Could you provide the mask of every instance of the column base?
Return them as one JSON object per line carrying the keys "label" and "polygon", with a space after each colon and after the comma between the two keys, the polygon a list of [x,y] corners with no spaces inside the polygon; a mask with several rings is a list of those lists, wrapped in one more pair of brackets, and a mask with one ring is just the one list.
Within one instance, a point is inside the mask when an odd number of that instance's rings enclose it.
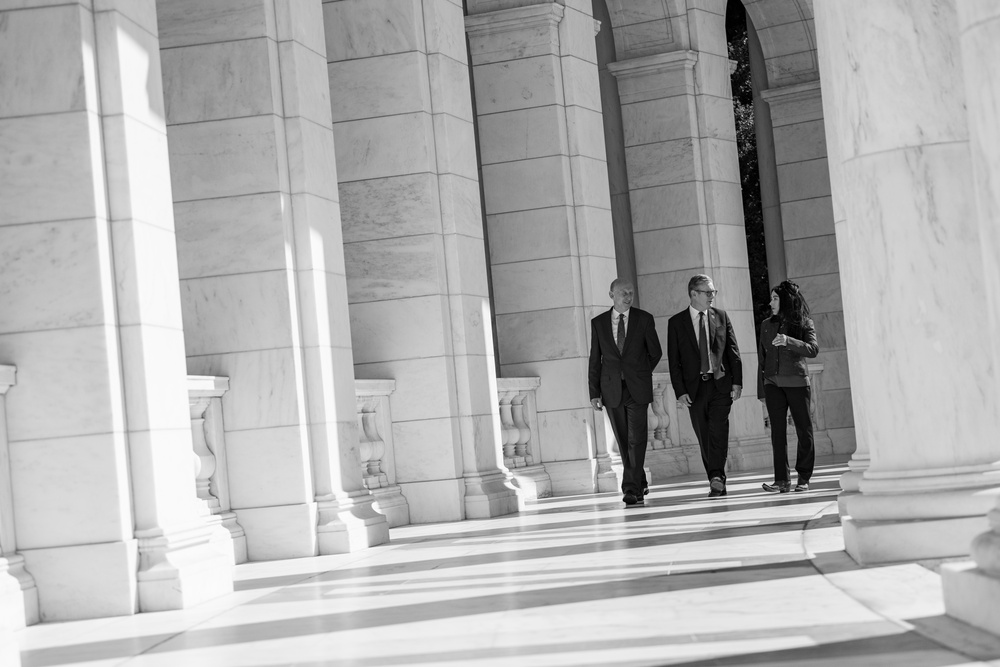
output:
{"label": "column base", "polygon": [[[899,561],[954,557],[968,555],[971,542],[975,536],[990,529],[985,516],[941,518],[921,520],[858,520],[842,514],[843,533],[846,551],[858,564],[867,565]],[[857,500],[853,499],[847,502],[848,507]]]}
{"label": "column base", "polygon": [[619,454],[598,456],[594,461],[597,470],[596,481],[596,493],[616,492],[620,491],[622,483],[622,476],[623,468]]}
{"label": "column base", "polygon": [[498,471],[487,475],[465,475],[466,491],[464,503],[466,518],[489,518],[519,512],[518,494],[502,472]]}
{"label": "column base", "polygon": [[39,622],[38,591],[32,576],[25,570],[23,557],[15,553],[0,558],[0,627],[20,628]]}
{"label": "column base", "polygon": [[231,540],[231,547],[234,565],[247,562],[248,558],[246,534],[242,526],[239,525],[235,512],[229,511],[217,515],[222,521],[222,526],[229,532]]}
{"label": "column base", "polygon": [[510,471],[520,492],[519,495],[525,500],[535,500],[552,496],[552,481],[544,466],[540,464],[514,469]]}
{"label": "column base", "polygon": [[38,591],[39,621],[63,621],[135,614],[137,610],[136,572],[138,568],[137,540],[129,540],[120,542],[20,550],[26,569],[32,574]]}
{"label": "column base", "polygon": [[320,501],[317,533],[319,553],[322,555],[348,553],[389,542],[389,526],[384,515],[377,512],[373,506],[373,497],[365,490],[350,492],[346,497]]}
{"label": "column base", "polygon": [[157,535],[149,531],[138,531],[139,570],[137,575],[138,605],[140,612],[164,611],[188,608],[233,591],[233,568],[230,553],[231,541],[220,520],[219,529],[230,543],[220,546],[219,540],[213,541],[213,531],[202,523],[181,529],[159,530]]}
{"label": "column base", "polygon": [[407,525],[410,523],[410,517],[409,506],[399,486],[395,485],[389,487],[372,489],[371,493],[374,499],[374,508],[385,517],[389,528]]}
{"label": "column base", "polygon": [[263,561],[316,556],[318,552],[316,531],[317,521],[317,503],[300,503],[302,504],[238,509],[234,510],[239,523],[244,528],[249,561]]}
{"label": "column base", "polygon": [[[609,469],[599,473],[597,460],[588,458],[565,461],[544,462],[544,466],[550,477],[553,496],[560,496],[590,494],[602,491],[601,485],[610,485],[613,490],[618,488],[614,472]],[[610,482],[601,480],[610,476]]]}
{"label": "column base", "polygon": [[666,482],[671,478],[690,474],[690,464],[683,450],[678,447],[669,447],[663,449],[647,450],[645,461],[649,476],[650,483],[660,484]]}
{"label": "column base", "polygon": [[997,603],[1000,598],[1000,579],[978,568],[972,561],[964,563],[945,563],[941,568],[942,581],[946,613],[959,620],[1000,636],[1000,607]]}

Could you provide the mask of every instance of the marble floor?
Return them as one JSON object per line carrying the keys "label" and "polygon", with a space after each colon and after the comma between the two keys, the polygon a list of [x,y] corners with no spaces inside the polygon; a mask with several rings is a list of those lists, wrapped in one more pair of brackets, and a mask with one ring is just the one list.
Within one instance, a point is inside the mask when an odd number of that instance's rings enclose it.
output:
{"label": "marble floor", "polygon": [[837,481],[845,465],[833,460],[820,462],[811,492],[776,496],[762,492],[760,483],[771,479],[765,471],[732,474],[727,498],[707,500],[704,480],[693,477],[654,487],[644,507],[626,509],[616,494],[541,500],[506,518],[393,528],[390,544],[354,554],[240,565],[235,593],[192,610],[32,626],[17,633],[23,667],[66,665],[153,667],[320,665],[363,667],[405,665],[494,666],[765,665],[942,667],[964,665],[1000,665],[1000,639],[945,617],[934,561],[859,568],[844,552],[836,507]]}

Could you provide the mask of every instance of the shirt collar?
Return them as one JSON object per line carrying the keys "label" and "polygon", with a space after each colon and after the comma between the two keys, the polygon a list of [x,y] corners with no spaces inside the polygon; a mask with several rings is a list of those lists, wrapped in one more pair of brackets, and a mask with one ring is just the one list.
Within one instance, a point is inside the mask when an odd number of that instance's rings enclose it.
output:
{"label": "shirt collar", "polygon": [[[689,312],[693,320],[698,320],[699,314],[703,311],[699,311],[692,306],[689,305]],[[706,309],[705,313],[707,318],[710,309]]]}
{"label": "shirt collar", "polygon": [[623,312],[624,313],[619,313],[613,306],[612,310],[613,314],[612,316],[613,320],[617,320],[620,315],[624,316],[627,320],[629,316],[630,312],[630,308]]}

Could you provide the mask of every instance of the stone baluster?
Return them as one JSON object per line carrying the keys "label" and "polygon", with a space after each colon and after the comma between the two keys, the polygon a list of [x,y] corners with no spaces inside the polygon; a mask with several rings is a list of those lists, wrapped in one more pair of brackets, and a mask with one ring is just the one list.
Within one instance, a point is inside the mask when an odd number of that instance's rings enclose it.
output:
{"label": "stone baluster", "polygon": [[497,378],[501,430],[503,435],[504,463],[518,488],[522,501],[552,496],[552,481],[545,467],[541,462],[541,452],[539,448],[539,431],[536,407],[536,392],[542,381],[538,377]]}
{"label": "stone baluster", "polygon": [[356,379],[355,386],[362,477],[366,488],[374,499],[374,508],[385,516],[390,528],[410,524],[410,507],[397,482],[395,467],[395,452],[393,444],[393,423],[391,415],[389,397],[395,390],[395,380]]}
{"label": "stone baluster", "polygon": [[39,622],[38,592],[33,577],[25,570],[24,557],[16,552],[12,483],[7,435],[5,397],[8,390],[15,384],[16,370],[14,366],[0,365],[0,664],[18,665],[19,656],[16,644],[7,633],[11,630]]}
{"label": "stone baluster", "polygon": [[692,470],[688,455],[680,445],[676,399],[670,380],[669,373],[653,373],[653,400],[648,409],[648,446],[646,456],[647,475],[651,483],[660,483],[668,478],[686,474]]}
{"label": "stone baluster", "polygon": [[226,461],[224,430],[222,419],[222,397],[229,389],[229,377],[189,375],[187,379],[188,399],[192,436],[196,495],[201,506],[200,510],[205,521],[213,531],[211,541],[236,563],[246,562],[248,558],[245,532],[231,508]]}

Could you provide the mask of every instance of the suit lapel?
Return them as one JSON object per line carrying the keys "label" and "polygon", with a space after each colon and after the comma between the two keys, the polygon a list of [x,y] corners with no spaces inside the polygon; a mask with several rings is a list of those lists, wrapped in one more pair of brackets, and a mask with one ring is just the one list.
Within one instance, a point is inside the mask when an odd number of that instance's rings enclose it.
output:
{"label": "suit lapel", "polygon": [[691,316],[690,309],[685,309],[683,313],[686,323],[685,329],[688,333],[690,339],[694,349],[697,354],[699,349],[698,332],[695,323]]}
{"label": "suit lapel", "polygon": [[718,326],[718,317],[714,308],[710,307],[707,310],[709,334],[710,348],[713,352],[717,349],[716,341],[716,337]]}
{"label": "suit lapel", "polygon": [[623,356],[634,336],[633,334],[636,328],[636,309],[630,309],[629,315],[626,321],[627,327],[625,340],[621,354]]}
{"label": "suit lapel", "polygon": [[[613,317],[614,309],[613,307],[604,314],[604,320],[600,328],[604,331],[604,335],[608,336],[610,340],[611,346],[617,355],[621,358],[621,354],[618,350],[616,338],[616,333],[613,329],[614,320]],[[628,337],[626,335],[626,343]]]}

